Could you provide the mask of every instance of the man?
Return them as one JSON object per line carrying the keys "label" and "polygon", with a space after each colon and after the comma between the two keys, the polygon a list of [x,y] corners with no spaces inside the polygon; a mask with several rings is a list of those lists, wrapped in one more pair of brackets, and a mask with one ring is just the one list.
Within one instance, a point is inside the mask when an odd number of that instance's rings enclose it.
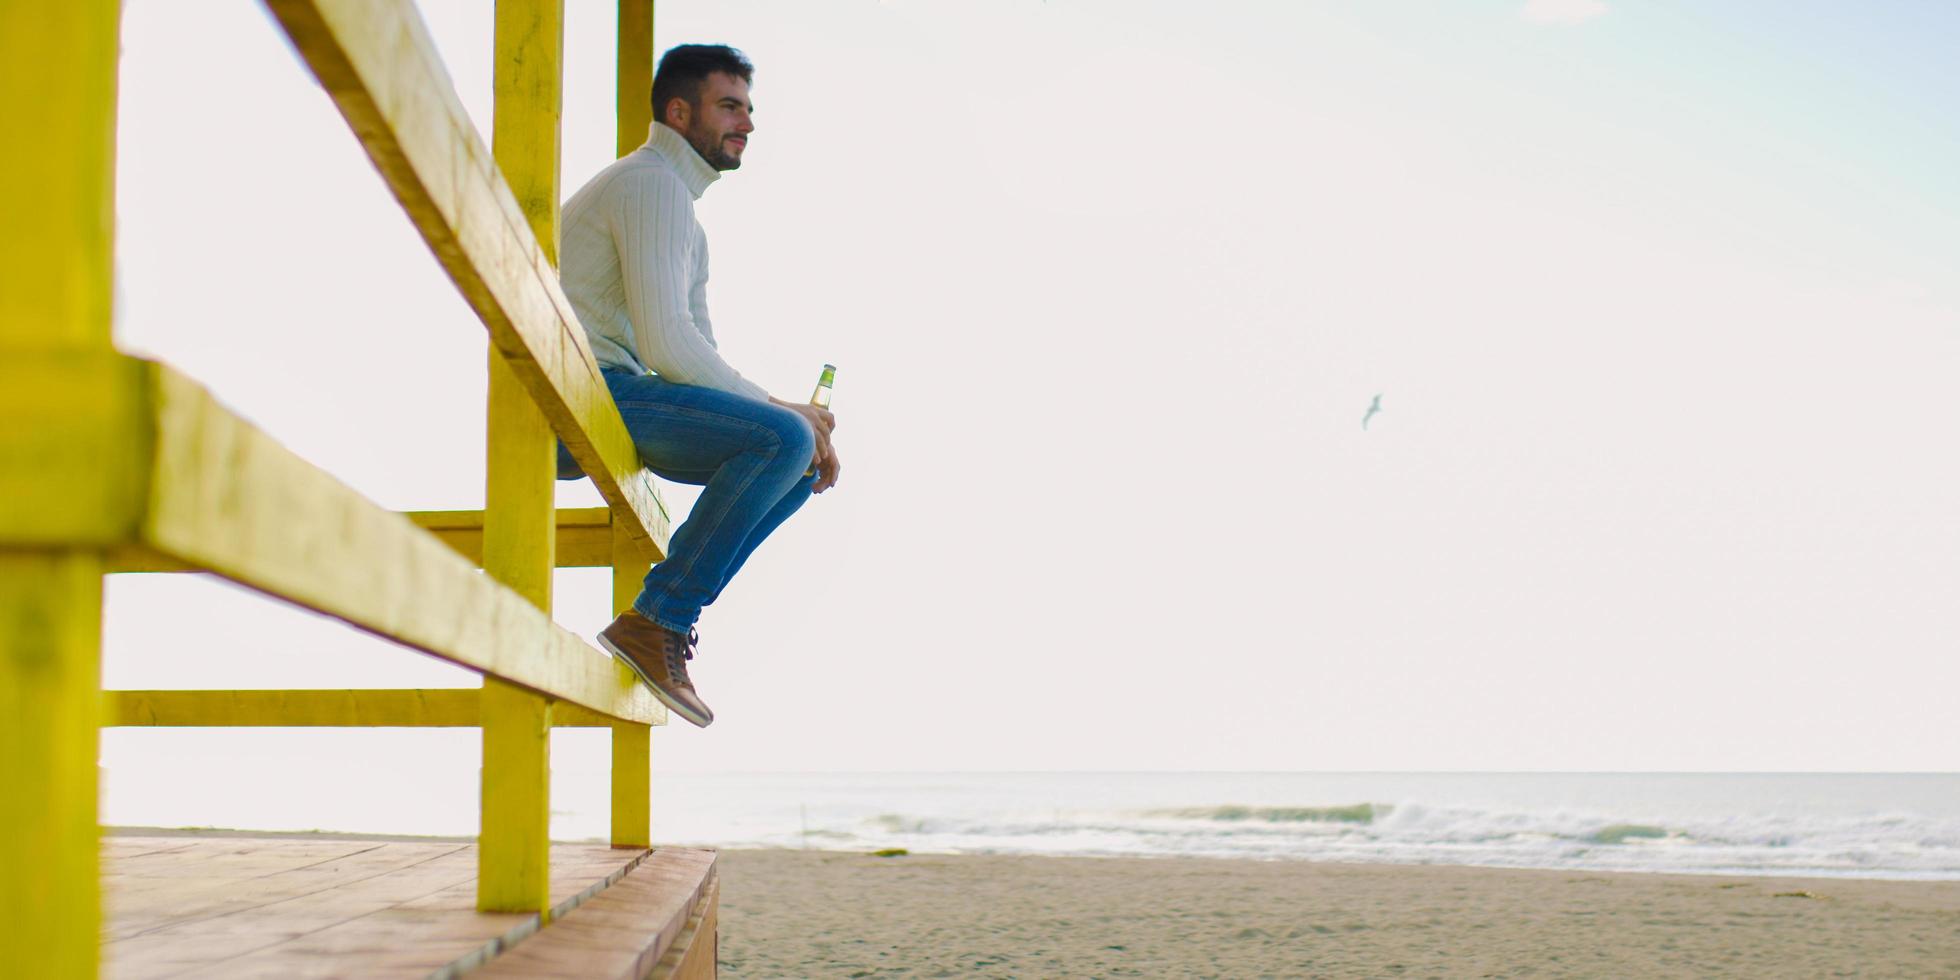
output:
{"label": "man", "polygon": [[[835,418],[816,406],[777,399],[735,370],[719,355],[706,304],[708,248],[693,203],[722,172],[737,169],[754,128],[748,90],[754,68],[740,52],[722,45],[683,45],[662,57],[652,88],[653,122],[647,143],[600,172],[565,203],[562,221],[561,271],[563,288],[587,333],[607,384],[646,467],[665,479],[704,487],[688,518],[672,532],[666,559],[652,567],[634,604],[599,635],[600,644],[630,665],[661,701],[686,720],[704,728],[714,717],[687,675],[699,639],[694,624],[762,541],[814,494],[836,484],[841,466],[830,441]],[[577,478],[577,466],[560,446],[560,478]]]}

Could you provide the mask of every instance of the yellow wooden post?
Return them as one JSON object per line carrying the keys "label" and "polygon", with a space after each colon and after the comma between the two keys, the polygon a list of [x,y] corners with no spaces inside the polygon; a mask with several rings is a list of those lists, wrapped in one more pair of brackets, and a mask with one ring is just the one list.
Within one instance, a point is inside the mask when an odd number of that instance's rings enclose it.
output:
{"label": "yellow wooden post", "polygon": [[0,732],[0,860],[0,941],[11,975],[61,977],[94,976],[98,944],[97,787],[97,716],[102,573],[99,556],[82,552],[38,553],[0,551],[0,710],[7,720]]}
{"label": "yellow wooden post", "polygon": [[646,141],[652,116],[651,87],[654,69],[654,0],[619,0],[618,7],[616,111],[617,115],[616,145],[618,157],[627,155]]}
{"label": "yellow wooden post", "polygon": [[[619,0],[616,73],[616,152],[622,157],[645,142],[652,117],[650,94],[653,72],[654,0]],[[650,726],[623,722],[613,725],[611,772],[611,844],[616,847],[644,847],[650,845]],[[626,611],[637,596],[646,571],[645,556],[617,523],[613,535],[613,607],[616,613]]]}
{"label": "yellow wooden post", "polygon": [[[611,799],[611,844],[615,847],[650,847],[650,725],[619,721],[612,725]],[[641,589],[647,566],[644,554],[623,527],[614,525],[612,591],[614,612],[623,612],[630,607]]]}
{"label": "yellow wooden post", "polygon": [[[478,908],[488,911],[546,911],[549,907],[549,704],[546,698],[486,676],[481,711],[483,746]],[[556,263],[563,0],[498,0],[496,6],[493,153],[549,261]],[[503,354],[493,348],[490,353],[488,477],[484,526],[484,569],[546,611],[550,610],[555,518],[553,503],[555,439],[549,425]]]}
{"label": "yellow wooden post", "polygon": [[[99,543],[90,548],[26,550],[0,539],[0,785],[0,945],[10,976],[94,976],[98,955],[97,759],[102,560]],[[119,4],[113,0],[78,0],[61,3],[0,2],[0,159],[0,360],[37,354],[87,357],[110,353],[113,243],[114,148]],[[100,501],[92,487],[76,501]],[[33,464],[33,460],[0,460],[0,466]]]}

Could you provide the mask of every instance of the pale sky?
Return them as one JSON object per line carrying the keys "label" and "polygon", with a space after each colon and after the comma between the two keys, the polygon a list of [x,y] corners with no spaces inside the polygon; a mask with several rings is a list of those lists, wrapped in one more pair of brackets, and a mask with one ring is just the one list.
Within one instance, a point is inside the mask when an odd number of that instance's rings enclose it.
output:
{"label": "pale sky", "polygon": [[[1960,10],[1940,3],[1426,2],[661,2],[656,43],[731,42],[754,58],[758,130],[744,161],[699,202],[715,258],[709,297],[724,355],[779,396],[804,398],[822,362],[835,362],[844,480],[773,537],[704,620],[696,679],[718,722],[656,733],[656,767],[674,770],[1207,769],[1959,769],[1960,485],[1960,63],[1950,56]],[[174,363],[305,457],[390,508],[481,506],[485,337],[331,107],[256,4],[127,1],[122,102],[119,341]],[[104,679],[109,687],[473,686],[474,675],[202,578],[146,576],[111,581]],[[612,157],[612,3],[570,0],[563,196]],[[420,4],[480,129],[490,121],[490,4],[432,0]],[[560,572],[557,619],[585,635],[611,619],[603,571]],[[171,747],[219,744],[187,733],[114,732],[109,765]],[[346,734],[279,736],[330,754]],[[583,483],[561,485],[561,506],[598,502]]]}

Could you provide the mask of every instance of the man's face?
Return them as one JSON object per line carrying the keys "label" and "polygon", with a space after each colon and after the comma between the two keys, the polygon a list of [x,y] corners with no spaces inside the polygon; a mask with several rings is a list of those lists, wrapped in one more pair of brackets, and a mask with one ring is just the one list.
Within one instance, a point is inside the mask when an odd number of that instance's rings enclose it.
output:
{"label": "man's face", "polygon": [[693,106],[669,107],[669,123],[684,108],[686,119],[681,133],[707,163],[719,171],[739,169],[748,136],[755,128],[751,119],[753,106],[749,99],[749,83],[737,76],[718,72],[709,75],[703,82],[699,100]]}

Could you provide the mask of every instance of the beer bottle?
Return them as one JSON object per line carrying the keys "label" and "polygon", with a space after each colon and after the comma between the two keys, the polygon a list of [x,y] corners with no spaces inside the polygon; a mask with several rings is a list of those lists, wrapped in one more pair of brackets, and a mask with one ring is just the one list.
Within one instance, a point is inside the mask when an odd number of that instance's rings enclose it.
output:
{"label": "beer bottle", "polygon": [[809,404],[828,410],[830,405],[835,372],[835,366],[825,363]]}
{"label": "beer bottle", "polygon": [[[825,364],[822,369],[819,379],[809,403],[823,409],[828,410],[831,402],[832,391],[834,383],[835,365]],[[814,475],[817,467],[813,466],[806,471],[806,476]]]}

